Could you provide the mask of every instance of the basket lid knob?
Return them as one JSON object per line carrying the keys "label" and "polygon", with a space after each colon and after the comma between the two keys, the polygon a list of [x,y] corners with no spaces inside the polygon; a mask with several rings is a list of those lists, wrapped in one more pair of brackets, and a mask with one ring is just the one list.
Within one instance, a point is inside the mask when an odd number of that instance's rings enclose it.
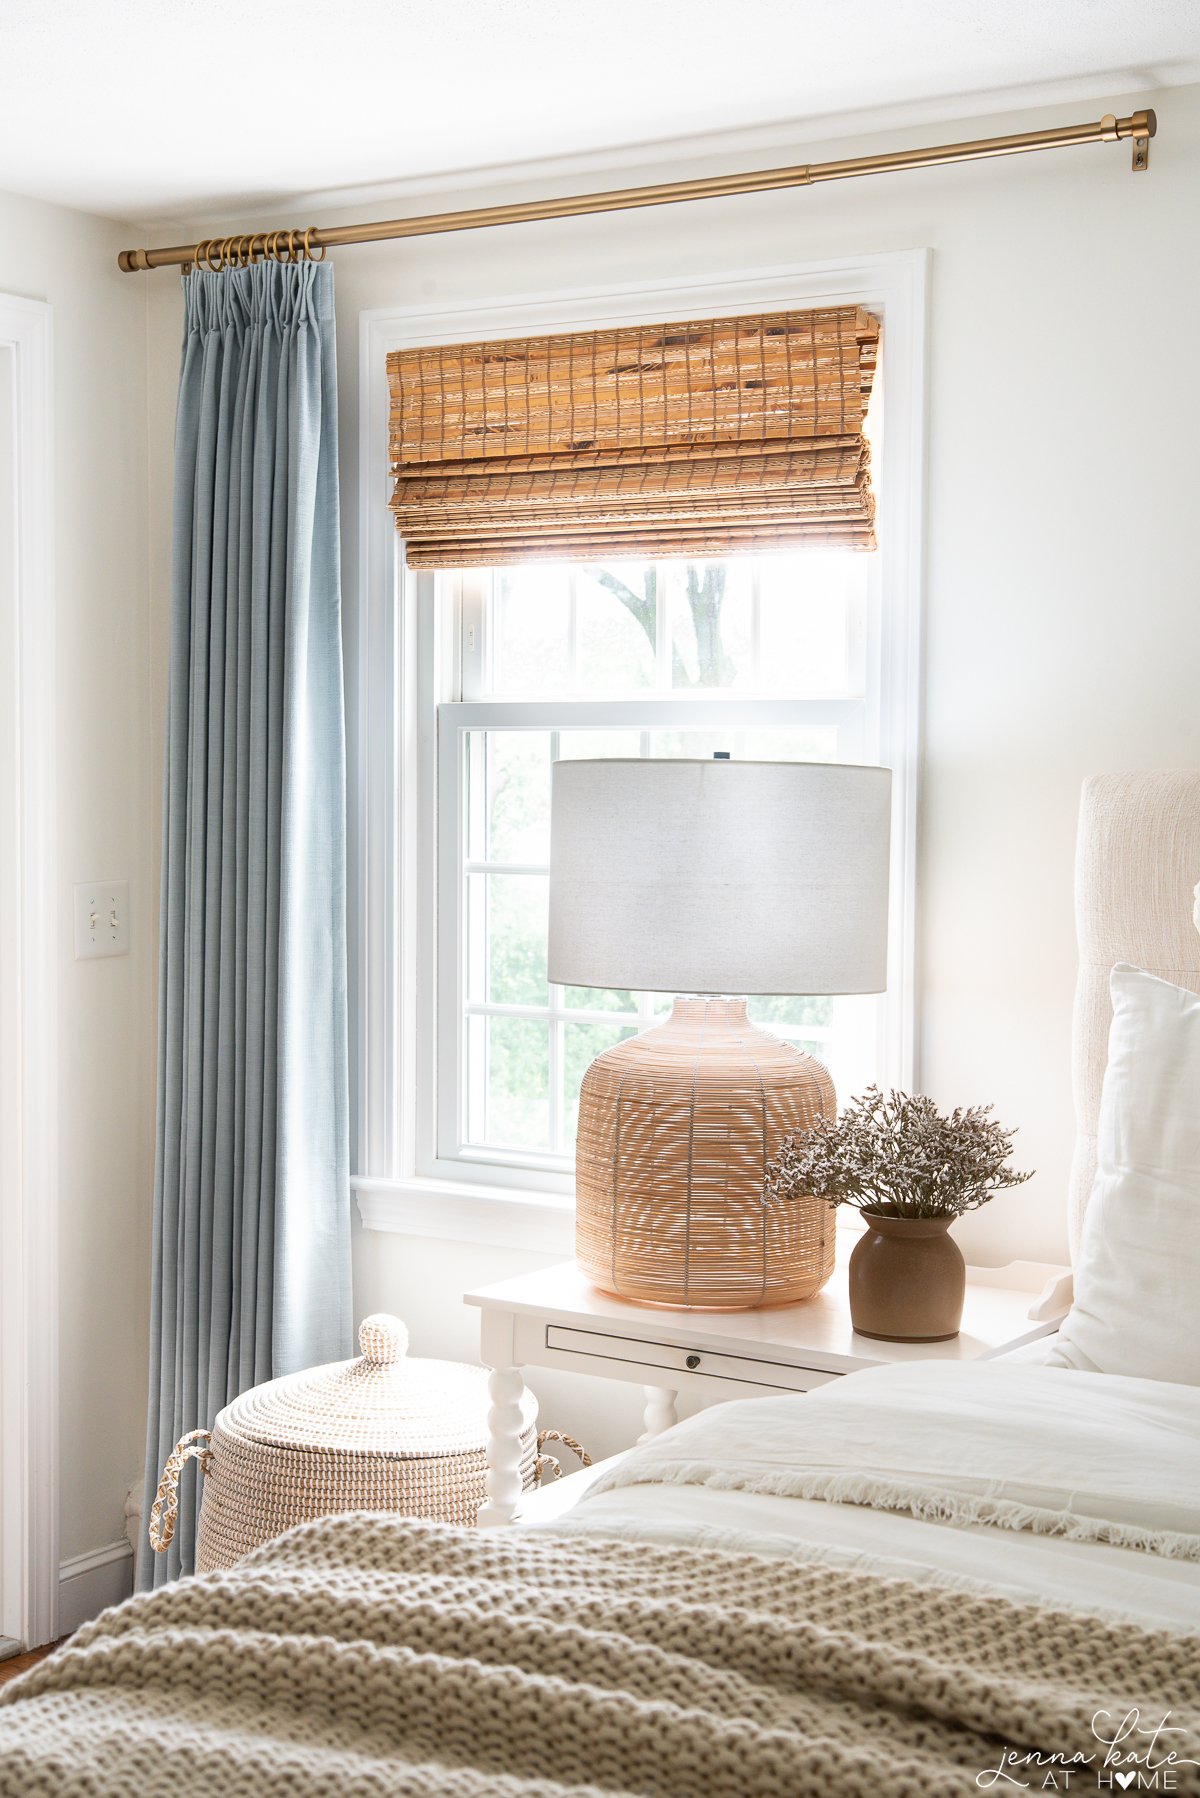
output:
{"label": "basket lid knob", "polygon": [[359,1330],[359,1345],[364,1360],[370,1364],[387,1365],[396,1363],[404,1357],[408,1349],[409,1337],[406,1325],[392,1314],[371,1314],[363,1320]]}

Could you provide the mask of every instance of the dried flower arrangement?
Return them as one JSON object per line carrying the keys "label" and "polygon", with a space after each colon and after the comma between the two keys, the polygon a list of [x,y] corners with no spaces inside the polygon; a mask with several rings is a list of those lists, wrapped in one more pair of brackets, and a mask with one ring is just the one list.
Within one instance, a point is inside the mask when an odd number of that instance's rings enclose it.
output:
{"label": "dried flower arrangement", "polygon": [[845,1203],[890,1216],[914,1218],[958,1217],[985,1204],[998,1191],[1021,1184],[1032,1176],[1007,1167],[1015,1131],[1007,1131],[990,1115],[992,1106],[957,1109],[947,1116],[928,1097],[893,1091],[886,1096],[874,1085],[848,1105],[836,1120],[821,1119],[809,1130],[786,1138],[766,1168],[765,1197],[770,1202],[812,1195],[834,1206]]}

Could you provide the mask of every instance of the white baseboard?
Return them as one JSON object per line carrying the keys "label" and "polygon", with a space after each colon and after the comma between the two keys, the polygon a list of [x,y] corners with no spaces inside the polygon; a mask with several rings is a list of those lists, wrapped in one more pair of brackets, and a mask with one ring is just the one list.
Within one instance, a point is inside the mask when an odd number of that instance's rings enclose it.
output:
{"label": "white baseboard", "polygon": [[123,1539],[96,1550],[60,1562],[58,1627],[61,1635],[70,1634],[105,1608],[118,1603],[130,1595],[133,1581],[133,1556],[128,1540]]}

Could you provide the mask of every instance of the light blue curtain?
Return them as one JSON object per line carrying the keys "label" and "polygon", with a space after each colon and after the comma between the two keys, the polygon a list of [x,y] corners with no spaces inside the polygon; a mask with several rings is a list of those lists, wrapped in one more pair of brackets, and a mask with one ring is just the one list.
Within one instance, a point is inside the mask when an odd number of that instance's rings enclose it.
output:
{"label": "light blue curtain", "polygon": [[[146,1519],[164,1460],[183,1431],[210,1424],[228,1399],[261,1380],[351,1353],[345,911],[345,756],[341,645],[337,437],[332,268],[305,262],[185,276],[186,321],[177,421],[160,949],[159,1050]],[[153,1556],[143,1536],[138,1583],[156,1584],[192,1567],[199,1497],[189,1468],[183,1479],[179,1523],[168,1555]]]}

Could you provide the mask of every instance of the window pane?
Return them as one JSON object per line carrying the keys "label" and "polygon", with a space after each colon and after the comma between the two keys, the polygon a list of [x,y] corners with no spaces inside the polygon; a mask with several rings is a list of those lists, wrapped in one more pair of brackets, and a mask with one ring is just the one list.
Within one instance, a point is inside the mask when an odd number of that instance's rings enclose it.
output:
{"label": "window pane", "polygon": [[797,697],[821,693],[862,693],[865,679],[861,623],[869,575],[868,556],[814,551],[803,555],[764,557],[759,562],[761,689]]}
{"label": "window pane", "polygon": [[752,997],[747,1006],[752,1020],[820,1061],[832,1075],[839,1109],[878,1077],[881,1001],[874,995],[779,997]]}
{"label": "window pane", "polygon": [[854,1096],[863,1093],[869,1085],[879,1077],[880,1030],[883,1014],[881,999],[875,995],[836,996],[832,1001],[832,1022],[828,1041],[816,1050],[817,1057],[825,1063],[834,1079],[839,1109]]}
{"label": "window pane", "polygon": [[713,727],[702,730],[655,730],[649,734],[649,751],[651,758],[674,758],[711,759],[718,751],[727,753],[734,759],[743,760],[743,731]]}
{"label": "window pane", "polygon": [[559,737],[559,759],[580,759],[614,757],[634,758],[640,754],[641,733],[635,730],[562,731]]}
{"label": "window pane", "polygon": [[[463,849],[474,872],[463,870],[465,1010],[456,1022],[463,1039],[462,1102],[468,1144],[515,1160],[569,1167],[575,1139],[580,1080],[594,1055],[660,1021],[671,1009],[672,995],[548,985],[546,950],[552,758],[730,755],[735,760],[856,760],[865,732],[856,712],[841,726],[805,723],[805,711],[780,707],[774,715],[790,725],[761,725],[745,710],[737,728],[722,723],[732,699],[776,695],[785,701],[830,694],[865,697],[869,562],[862,556],[807,554],[715,561],[619,561],[578,566],[539,564],[492,571],[485,584],[481,696],[500,702],[466,736]],[[878,1066],[879,1000],[781,996],[751,999],[755,1021],[826,1063],[844,1099],[867,1084]],[[574,728],[577,700],[636,700],[656,705],[658,723],[631,705],[635,726]],[[507,701],[554,700],[541,729]],[[709,700],[704,727],[687,722]],[[505,866],[538,869],[537,873],[505,873]],[[494,1015],[512,1006],[524,1016]]]}
{"label": "window pane", "polygon": [[701,730],[655,730],[649,734],[651,757],[709,759],[718,751],[727,752],[735,760],[834,760],[837,756],[837,732],[834,726],[815,726],[802,730],[769,729],[760,731],[729,730],[717,727]]}
{"label": "window pane", "polygon": [[748,1015],[755,1022],[769,1029],[778,1027],[782,1035],[802,1027],[828,1028],[832,1022],[832,997],[825,995],[806,997],[786,995],[782,996],[753,996],[748,1003]]}
{"label": "window pane", "polygon": [[521,695],[558,694],[568,689],[572,681],[570,633],[570,576],[567,568],[561,564],[535,565],[495,570],[491,613],[492,633],[492,687],[495,692]]}
{"label": "window pane", "polygon": [[609,566],[591,565],[579,570],[576,587],[579,689],[593,694],[644,691],[655,683],[658,597],[655,566],[622,561]]}
{"label": "window pane", "polygon": [[517,1147],[547,1151],[552,1147],[550,1132],[549,1065],[549,1024],[535,1020],[489,1017],[485,1021],[485,1118],[469,1120],[471,1140],[497,1147]]}
{"label": "window pane", "polygon": [[742,753],[747,760],[808,761],[833,761],[838,759],[838,743],[836,726],[812,726],[802,730],[747,731],[744,735]]}
{"label": "window pane", "polygon": [[637,1013],[637,1000],[635,994],[627,990],[599,989],[571,986],[563,989],[563,1004],[567,1009],[587,1011],[618,1011]]}
{"label": "window pane", "polygon": [[471,874],[467,880],[467,990],[470,1003],[547,1006],[549,997],[547,969],[548,876],[538,875]]}
{"label": "window pane", "polygon": [[726,690],[754,685],[752,601],[752,560],[743,558],[719,562],[665,564],[672,685],[674,689]]}
{"label": "window pane", "polygon": [[549,737],[545,731],[490,731],[483,734],[485,741],[485,792],[480,797],[486,822],[485,838],[487,859],[523,863],[549,864],[550,789]]}

